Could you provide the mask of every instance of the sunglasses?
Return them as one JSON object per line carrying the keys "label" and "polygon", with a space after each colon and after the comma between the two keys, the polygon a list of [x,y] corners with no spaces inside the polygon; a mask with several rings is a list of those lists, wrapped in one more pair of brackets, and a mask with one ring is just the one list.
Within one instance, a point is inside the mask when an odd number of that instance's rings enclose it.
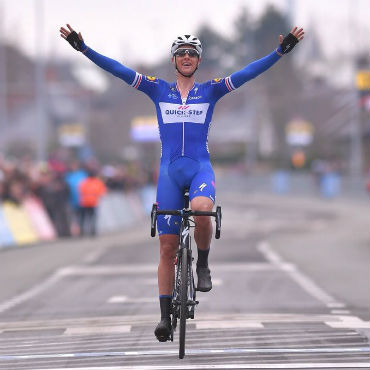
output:
{"label": "sunglasses", "polygon": [[174,54],[175,56],[184,57],[186,53],[187,55],[188,53],[189,57],[199,57],[199,52],[195,49],[180,48],[176,50]]}

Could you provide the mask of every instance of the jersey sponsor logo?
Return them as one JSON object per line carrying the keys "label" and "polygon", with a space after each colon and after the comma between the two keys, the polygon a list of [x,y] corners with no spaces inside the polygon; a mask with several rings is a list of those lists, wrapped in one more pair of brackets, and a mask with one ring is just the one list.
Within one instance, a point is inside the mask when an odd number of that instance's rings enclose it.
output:
{"label": "jersey sponsor logo", "polygon": [[189,229],[187,226],[182,232],[182,241],[184,244],[186,240],[189,235]]}
{"label": "jersey sponsor logo", "polygon": [[178,98],[177,94],[171,93],[169,93],[168,96],[168,98],[173,99],[177,99]]}
{"label": "jersey sponsor logo", "polygon": [[167,222],[168,226],[170,226],[170,223],[172,215],[166,215],[165,214],[164,219],[168,221]]}
{"label": "jersey sponsor logo", "polygon": [[202,183],[199,187],[199,188],[202,193],[203,189],[208,185],[206,183]]}
{"label": "jersey sponsor logo", "polygon": [[221,78],[214,78],[211,82],[211,84],[216,84],[220,83],[225,79]]}
{"label": "jersey sponsor logo", "polygon": [[158,83],[158,79],[155,77],[146,75],[145,78],[147,81],[154,83]]}
{"label": "jersey sponsor logo", "polygon": [[186,122],[199,123],[204,124],[209,106],[209,103],[197,104],[180,105],[171,103],[160,102],[159,104],[163,121],[164,124],[171,123]]}
{"label": "jersey sponsor logo", "polygon": [[202,98],[202,96],[192,96],[188,97],[188,100],[197,100]]}

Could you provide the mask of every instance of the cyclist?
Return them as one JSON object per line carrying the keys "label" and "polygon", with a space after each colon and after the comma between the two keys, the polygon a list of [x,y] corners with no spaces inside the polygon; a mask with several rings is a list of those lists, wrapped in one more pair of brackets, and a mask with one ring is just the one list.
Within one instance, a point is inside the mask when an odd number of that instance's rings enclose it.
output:
{"label": "cyclist", "polygon": [[[81,34],[77,34],[68,23],[67,28],[60,28],[61,36],[69,42],[71,46],[82,53],[100,67],[125,81],[128,84],[148,95],[155,104],[161,142],[161,159],[157,190],[158,209],[183,209],[183,188],[189,188],[189,197],[192,210],[211,211],[215,201],[215,179],[208,152],[208,134],[215,104],[221,97],[262,73],[269,68],[294,47],[305,36],[302,28],[294,27],[285,38],[280,34],[278,47],[268,55],[248,65],[241,70],[225,78],[217,78],[201,84],[195,82],[195,73],[200,64],[203,49],[199,39],[191,35],[178,36],[171,45],[172,62],[176,70],[176,82],[169,83],[156,77],[146,76],[96,52],[85,44]],[[180,221],[178,216],[158,216],[158,231],[160,243],[160,260],[158,268],[158,281],[161,319],[154,331],[158,341],[168,341],[171,331],[171,324],[170,320],[174,270],[174,260],[178,246]],[[197,217],[194,236],[198,251],[197,268],[197,290],[205,292],[211,290],[212,286],[208,257],[212,233],[211,217]]]}

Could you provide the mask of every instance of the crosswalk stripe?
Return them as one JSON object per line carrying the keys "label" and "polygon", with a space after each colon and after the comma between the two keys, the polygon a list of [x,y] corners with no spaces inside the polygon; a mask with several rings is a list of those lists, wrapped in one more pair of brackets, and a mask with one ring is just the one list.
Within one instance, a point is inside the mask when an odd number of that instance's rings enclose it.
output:
{"label": "crosswalk stripe", "polygon": [[330,321],[326,321],[325,324],[333,328],[340,328],[361,329],[370,329],[370,323],[369,321],[365,321],[355,316],[338,316],[340,319],[340,321],[336,321],[332,322]]}
{"label": "crosswalk stripe", "polygon": [[[179,369],[184,370],[188,370],[195,369],[193,370],[222,369],[314,369],[326,369],[331,368],[335,369],[344,368],[369,368],[370,362],[358,362],[336,363],[330,363],[325,362],[321,363],[297,363],[283,364],[279,363],[259,364],[242,364],[244,363],[236,364],[201,364],[167,365],[162,365],[158,366],[148,365],[112,366],[104,367],[89,367],[88,370],[175,370]],[[82,367],[74,368],[68,367],[68,370],[86,370],[86,367]],[[51,370],[65,370],[65,368],[54,368]],[[42,367],[42,369],[32,369],[35,370],[49,370]]]}
{"label": "crosswalk stripe", "polygon": [[[236,348],[204,349],[187,349],[187,355],[214,354],[228,354],[275,353],[310,353],[325,353],[329,354],[338,353],[370,353],[370,348],[368,347],[346,347],[306,348]],[[147,350],[145,351],[124,351],[90,352],[66,353],[33,354],[25,355],[0,355],[0,360],[23,360],[57,358],[70,358],[93,357],[121,357],[144,356],[165,356],[177,354],[178,350]]]}
{"label": "crosswalk stripe", "polygon": [[262,323],[258,322],[251,322],[238,320],[228,321],[224,321],[207,321],[197,322],[195,323],[196,327],[196,329],[221,329],[242,328],[262,328],[264,327]]}
{"label": "crosswalk stripe", "polygon": [[132,330],[130,325],[126,325],[124,326],[120,326],[98,327],[81,327],[67,328],[63,334],[66,335],[80,335],[107,334],[128,333]]}
{"label": "crosswalk stripe", "polygon": [[159,301],[158,297],[137,297],[117,296],[112,296],[108,301],[108,303],[158,303]]}

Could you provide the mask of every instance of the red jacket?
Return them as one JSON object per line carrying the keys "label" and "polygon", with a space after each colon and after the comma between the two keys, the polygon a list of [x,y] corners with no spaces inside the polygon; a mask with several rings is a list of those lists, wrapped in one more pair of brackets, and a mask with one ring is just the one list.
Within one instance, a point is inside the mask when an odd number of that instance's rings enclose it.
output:
{"label": "red jacket", "polygon": [[106,187],[102,180],[96,177],[88,177],[80,183],[79,187],[80,195],[80,205],[83,207],[96,207],[102,195],[106,194]]}

